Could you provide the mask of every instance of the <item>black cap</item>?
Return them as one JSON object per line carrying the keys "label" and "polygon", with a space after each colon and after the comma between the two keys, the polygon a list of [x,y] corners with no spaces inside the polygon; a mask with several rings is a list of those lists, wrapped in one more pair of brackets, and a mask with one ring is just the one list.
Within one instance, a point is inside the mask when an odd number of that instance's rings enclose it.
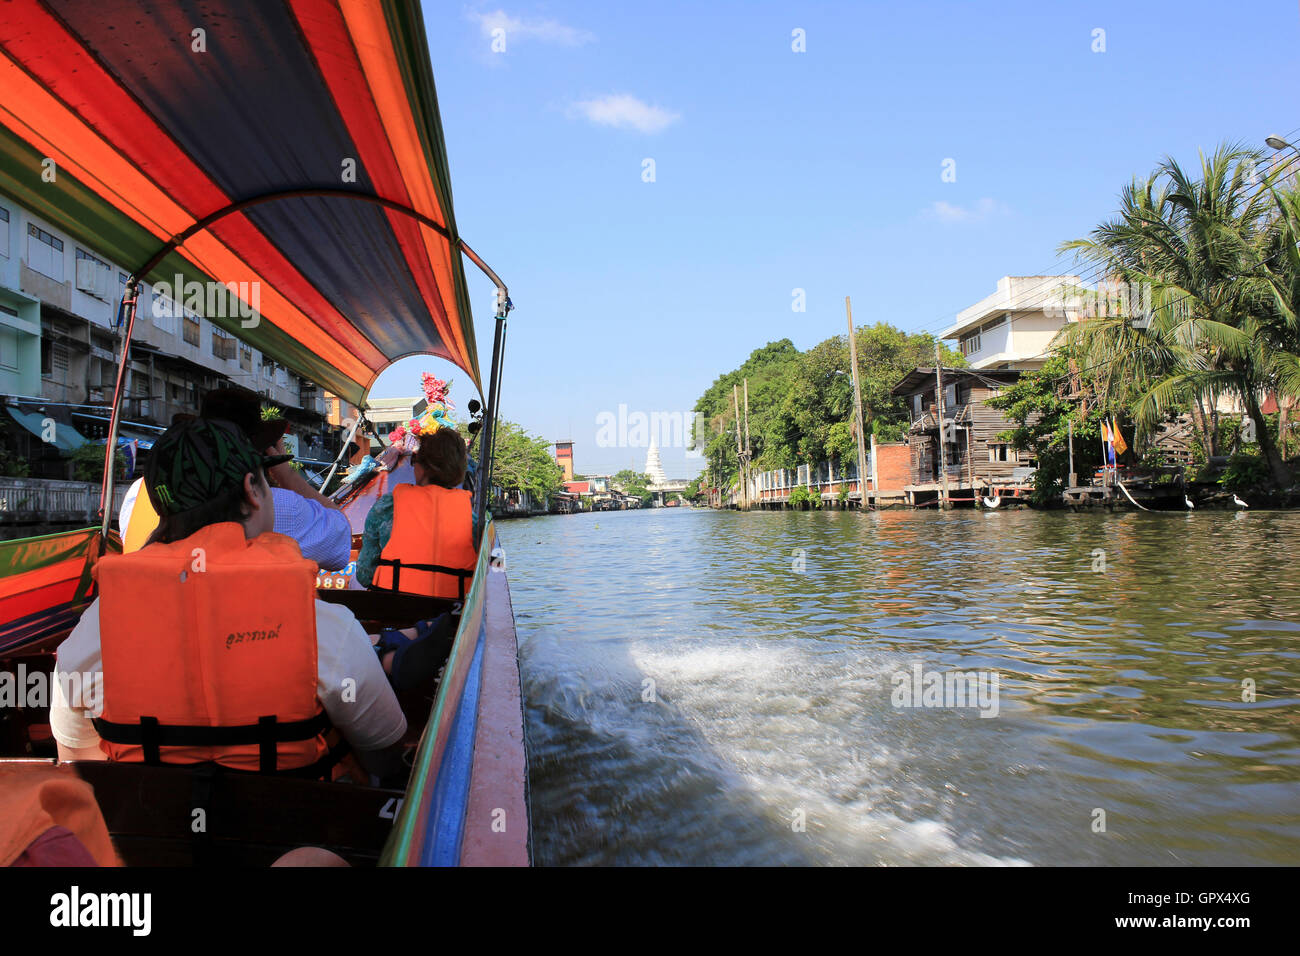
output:
{"label": "black cap", "polygon": [[146,470],[145,485],[154,508],[161,515],[180,514],[232,493],[241,486],[245,475],[289,460],[291,456],[265,456],[251,444],[244,432],[233,422],[217,419],[198,418],[177,423],[165,431],[153,445]]}

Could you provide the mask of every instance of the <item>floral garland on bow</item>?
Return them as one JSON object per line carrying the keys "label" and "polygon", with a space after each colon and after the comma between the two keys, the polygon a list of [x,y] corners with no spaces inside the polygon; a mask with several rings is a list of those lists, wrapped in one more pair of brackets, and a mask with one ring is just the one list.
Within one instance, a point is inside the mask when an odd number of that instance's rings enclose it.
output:
{"label": "floral garland on bow", "polygon": [[421,378],[421,383],[427,403],[426,411],[418,418],[413,418],[404,426],[398,426],[389,436],[392,445],[400,447],[403,451],[412,453],[417,450],[420,436],[433,434],[441,428],[455,427],[448,416],[455,406],[447,396],[452,382],[438,379],[428,372],[423,372]]}

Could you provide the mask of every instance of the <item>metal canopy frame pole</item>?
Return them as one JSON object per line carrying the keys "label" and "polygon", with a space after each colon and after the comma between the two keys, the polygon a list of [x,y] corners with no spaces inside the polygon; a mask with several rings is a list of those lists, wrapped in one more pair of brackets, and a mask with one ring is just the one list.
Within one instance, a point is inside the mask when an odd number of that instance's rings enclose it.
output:
{"label": "metal canopy frame pole", "polygon": [[503,286],[498,286],[498,302],[489,388],[480,444],[479,491],[476,521],[478,545],[485,530],[485,516],[492,487],[491,480],[503,363],[508,312],[513,308]]}
{"label": "metal canopy frame pole", "polygon": [[343,442],[339,452],[331,466],[321,486],[321,494],[326,494],[326,490],[346,452],[357,432],[363,417],[362,410],[358,406],[356,417],[350,430]]}
{"label": "metal canopy frame pole", "polygon": [[[227,216],[251,207],[282,199],[297,198],[343,198],[367,202],[411,217],[453,242],[496,286],[498,303],[497,319],[484,439],[480,448],[486,464],[481,471],[485,478],[490,478],[492,440],[498,404],[506,314],[513,308],[506,286],[496,273],[459,236],[454,239],[446,226],[404,204],[369,193],[336,187],[305,187],[257,195],[233,202],[198,220],[163,244],[154,256],[129,276],[123,302],[126,330],[111,411],[104,477],[101,486],[101,550],[107,537],[113,487],[113,468],[117,430],[136,312],[136,297],[140,283],[171,253],[195,235]],[[481,531],[484,495],[480,501],[480,535]],[[484,484],[485,492],[491,484]]]}
{"label": "metal canopy frame pole", "polygon": [[106,444],[105,465],[102,478],[99,510],[100,526],[100,554],[105,550],[111,517],[115,475],[116,443],[126,380],[130,365],[130,347],[133,336],[139,281],[138,277],[130,276],[123,294],[122,305],[125,330],[122,342],[122,348],[115,385]]}
{"label": "metal canopy frame pole", "polygon": [[499,398],[503,366],[508,313],[514,309],[507,287],[497,274],[462,240],[458,240],[460,250],[496,285],[497,293],[493,351],[487,400],[480,443],[479,496],[476,519],[477,533],[476,547],[480,545],[485,528],[485,516],[491,491],[491,478],[499,405]]}

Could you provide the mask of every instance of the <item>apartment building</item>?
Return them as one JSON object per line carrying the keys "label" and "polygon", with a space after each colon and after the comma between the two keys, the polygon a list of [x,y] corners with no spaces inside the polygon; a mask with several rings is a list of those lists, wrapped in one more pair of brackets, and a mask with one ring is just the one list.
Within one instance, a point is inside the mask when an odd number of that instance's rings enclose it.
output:
{"label": "apartment building", "polygon": [[[89,249],[9,197],[0,193],[0,392],[11,404],[44,402],[49,413],[69,423],[87,438],[103,438],[117,372],[115,319],[127,278],[126,269],[97,250]],[[250,388],[284,409],[299,437],[299,453],[336,451],[338,428],[327,420],[327,395],[314,384],[292,373],[158,289],[144,283],[139,294],[123,418],[139,423],[166,426],[175,413],[196,411],[202,395],[213,388],[234,385]]]}
{"label": "apartment building", "polygon": [[1047,359],[1053,340],[1068,323],[1077,321],[1082,281],[1079,276],[1003,276],[998,282],[994,293],[958,313],[955,323],[939,335],[941,339],[954,340],[972,368],[1029,370],[1041,367]]}

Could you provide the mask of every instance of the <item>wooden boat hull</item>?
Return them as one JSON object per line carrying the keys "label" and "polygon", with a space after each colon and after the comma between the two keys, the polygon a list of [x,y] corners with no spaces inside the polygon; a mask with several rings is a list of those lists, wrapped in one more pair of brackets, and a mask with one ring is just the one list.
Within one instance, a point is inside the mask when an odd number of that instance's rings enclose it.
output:
{"label": "wooden boat hull", "polygon": [[518,664],[518,649],[503,553],[498,549],[495,526],[490,522],[484,534],[478,566],[465,603],[458,632],[429,720],[419,746],[401,812],[383,857],[384,864],[402,866],[496,865],[527,865],[530,861],[530,826],[527,796],[527,757]]}
{"label": "wooden boat hull", "polygon": [[[412,760],[412,771],[404,791],[340,783],[94,761],[57,765],[91,783],[121,857],[127,865],[267,865],[285,851],[306,845],[328,848],[355,865],[434,866],[527,866],[531,860],[527,753],[518,664],[518,649],[508,583],[494,525],[489,522],[448,660]],[[74,596],[82,608],[93,594],[74,587],[74,582],[88,581],[94,553],[79,550],[75,538],[43,543],[37,552],[57,584],[31,601],[50,601],[46,617],[29,608],[29,619],[0,653],[0,666],[11,668],[15,659],[46,662],[69,629],[68,608]],[[350,605],[363,618],[407,600],[413,609],[422,599],[365,591],[319,591],[320,598]],[[47,771],[53,761],[16,755],[0,760],[5,772]],[[204,808],[209,829],[195,834],[192,813],[196,806]]]}

